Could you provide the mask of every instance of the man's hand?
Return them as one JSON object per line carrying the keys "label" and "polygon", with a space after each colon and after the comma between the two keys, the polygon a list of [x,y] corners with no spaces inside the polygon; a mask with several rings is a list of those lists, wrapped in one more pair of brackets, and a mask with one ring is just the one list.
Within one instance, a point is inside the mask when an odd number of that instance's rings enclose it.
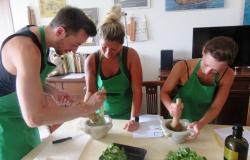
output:
{"label": "man's hand", "polygon": [[104,105],[103,104],[103,103],[106,98],[105,90],[103,88],[103,90],[95,92],[96,93],[92,94],[86,102],[86,104],[91,105],[95,110]]}
{"label": "man's hand", "polygon": [[73,98],[66,92],[62,91],[58,91],[52,94],[50,94],[51,97],[55,103],[59,106],[66,106],[64,107],[71,105],[72,105],[73,101]]}

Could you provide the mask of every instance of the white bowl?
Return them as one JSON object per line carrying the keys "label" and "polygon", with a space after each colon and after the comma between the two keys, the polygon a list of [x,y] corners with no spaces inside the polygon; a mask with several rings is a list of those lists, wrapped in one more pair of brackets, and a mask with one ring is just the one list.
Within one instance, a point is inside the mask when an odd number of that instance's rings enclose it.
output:
{"label": "white bowl", "polygon": [[112,127],[113,126],[112,121],[112,120],[109,116],[105,115],[104,117],[105,123],[104,125],[99,125],[93,126],[90,121],[91,120],[87,120],[80,124],[78,124],[80,129],[84,131],[85,133],[89,134],[92,138],[96,139],[100,139],[104,137]]}
{"label": "white bowl", "polygon": [[194,132],[193,131],[192,129],[187,129],[188,124],[190,124],[190,122],[189,121],[185,119],[181,119],[180,122],[180,123],[184,129],[183,131],[174,131],[168,128],[167,126],[169,126],[172,121],[172,119],[165,119],[161,120],[161,127],[163,130],[166,136],[167,136],[171,137],[173,141],[177,144],[180,144],[186,142],[186,140],[188,136],[192,136]]}

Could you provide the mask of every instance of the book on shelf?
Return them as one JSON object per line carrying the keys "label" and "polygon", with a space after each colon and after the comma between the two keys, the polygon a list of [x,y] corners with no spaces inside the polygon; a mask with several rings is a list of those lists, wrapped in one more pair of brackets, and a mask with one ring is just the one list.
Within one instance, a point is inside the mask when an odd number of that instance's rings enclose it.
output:
{"label": "book on shelf", "polygon": [[63,65],[64,70],[64,74],[73,73],[83,73],[84,71],[84,63],[86,55],[85,54],[81,54],[77,53],[78,54],[69,53],[68,54],[62,55]]}

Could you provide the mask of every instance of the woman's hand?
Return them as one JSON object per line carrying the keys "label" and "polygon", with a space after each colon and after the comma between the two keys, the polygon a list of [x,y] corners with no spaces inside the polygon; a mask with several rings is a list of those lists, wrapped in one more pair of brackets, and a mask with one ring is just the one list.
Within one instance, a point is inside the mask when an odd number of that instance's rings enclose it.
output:
{"label": "woman's hand", "polygon": [[126,131],[132,132],[138,129],[139,127],[139,122],[135,122],[135,120],[129,120],[129,122],[125,124],[124,128],[122,129],[128,130]]}
{"label": "woman's hand", "polygon": [[172,117],[181,117],[182,112],[183,108],[181,105],[183,104],[171,103],[169,108],[169,112]]}
{"label": "woman's hand", "polygon": [[197,138],[200,132],[200,130],[202,127],[202,125],[201,127],[199,123],[195,121],[195,122],[190,123],[187,127],[187,129],[192,129],[194,132],[192,135],[187,138],[187,140],[193,140]]}

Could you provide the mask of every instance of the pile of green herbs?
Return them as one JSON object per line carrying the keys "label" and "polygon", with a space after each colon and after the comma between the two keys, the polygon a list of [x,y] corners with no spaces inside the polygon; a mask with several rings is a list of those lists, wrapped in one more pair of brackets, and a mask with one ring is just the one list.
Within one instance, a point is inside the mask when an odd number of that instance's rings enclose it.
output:
{"label": "pile of green herbs", "polygon": [[187,147],[185,148],[180,148],[176,151],[169,151],[165,159],[163,160],[207,160],[206,157],[203,156],[199,156],[196,152],[191,150],[191,149]]}
{"label": "pile of green herbs", "polygon": [[104,160],[127,160],[127,157],[123,148],[120,149],[117,145],[113,144],[109,144],[111,145],[108,145],[107,149],[102,153],[101,159]]}

